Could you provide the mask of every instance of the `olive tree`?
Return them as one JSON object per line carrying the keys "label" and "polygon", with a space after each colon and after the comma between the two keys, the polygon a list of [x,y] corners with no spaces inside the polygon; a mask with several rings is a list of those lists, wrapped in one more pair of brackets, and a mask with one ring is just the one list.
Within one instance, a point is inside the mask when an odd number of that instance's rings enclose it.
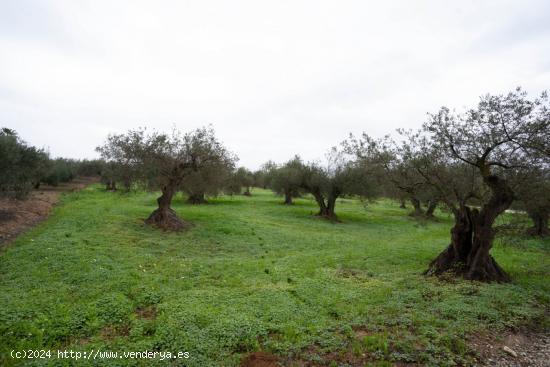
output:
{"label": "olive tree", "polygon": [[[453,213],[455,222],[451,232],[451,244],[431,262],[426,273],[435,275],[451,272],[469,279],[484,281],[506,281],[510,278],[490,254],[495,232],[493,226],[497,217],[508,209],[517,196],[512,187],[511,177],[528,174],[534,170],[548,167],[550,134],[550,119],[547,94],[532,100],[528,99],[526,93],[519,89],[506,95],[487,95],[482,97],[477,106],[462,113],[456,113],[445,107],[431,116],[420,131],[407,133],[395,149],[378,149],[386,154],[394,155],[386,160],[406,164],[407,172],[411,172],[417,185],[429,188],[437,200],[441,201]],[[372,151],[373,140],[364,139],[358,146],[364,151]]]}
{"label": "olive tree", "polygon": [[312,195],[319,207],[318,215],[331,220],[336,220],[337,216],[335,212],[336,200],[340,197],[346,195],[356,195],[366,198],[370,198],[374,196],[376,191],[376,185],[368,165],[361,161],[353,161],[344,151],[335,147],[330,150],[326,157],[326,161],[324,165],[314,162],[304,166],[302,172],[302,177],[301,188]]}
{"label": "olive tree", "polygon": [[[405,199],[409,200],[413,207],[410,216],[432,218],[438,203],[437,195],[434,190],[415,169],[415,156],[411,151],[411,144],[414,144],[414,133],[410,131],[398,130],[401,140],[397,142],[389,137],[376,140],[364,133],[361,138],[357,138],[352,135],[344,144],[348,152],[356,155],[357,159],[374,168],[372,173],[376,173],[377,182],[387,196],[397,198],[400,202],[400,207],[405,209]],[[426,206],[426,210],[421,206],[424,202]]]}
{"label": "olive tree", "polygon": [[428,274],[438,274],[451,271],[470,279],[485,281],[506,281],[510,278],[490,254],[495,234],[493,226],[497,217],[510,207],[516,197],[509,180],[510,174],[523,171],[527,173],[548,164],[550,135],[550,121],[547,95],[531,100],[519,89],[506,95],[487,95],[482,97],[477,106],[463,113],[456,113],[444,107],[424,124],[423,131],[430,141],[420,139],[417,148],[419,158],[418,171],[438,192],[440,197],[453,212],[455,219],[455,224],[451,231],[451,244],[429,265]]}
{"label": "olive tree", "polygon": [[[109,135],[105,144],[96,148],[96,151],[100,153],[105,162],[101,173],[102,181],[106,186],[107,190],[116,191],[120,183],[126,192],[130,191],[132,185],[140,176],[141,161],[136,156],[136,150],[142,142],[138,140],[140,134],[143,135],[144,131],[134,131],[127,134]],[[146,137],[141,136],[141,140]]]}
{"label": "olive tree", "polygon": [[[244,167],[240,167],[232,173],[227,180],[225,184],[225,192],[232,195],[237,194],[242,194],[246,196],[251,196],[250,189],[254,182],[254,178],[251,171]],[[243,187],[246,189],[242,192]]]}
{"label": "olive tree", "polygon": [[53,186],[57,186],[61,183],[71,182],[77,175],[78,161],[71,159],[61,158],[51,159],[48,169],[43,173],[45,174],[41,177],[41,181],[49,185]]}
{"label": "olive tree", "polygon": [[[202,128],[189,133],[183,134],[175,130],[170,134],[155,132],[148,133],[145,129],[131,130],[127,134],[111,135],[103,146],[98,148],[105,160],[109,161],[113,159],[110,152],[117,151],[124,162],[132,168],[133,179],[151,189],[160,189],[161,195],[157,200],[158,208],[152,212],[145,222],[167,230],[180,230],[186,228],[186,223],[179,218],[171,207],[171,203],[174,196],[181,188],[186,178],[201,168],[209,165],[216,161],[224,161],[237,159],[214,137],[212,129]],[[208,143],[201,145],[201,149],[196,149],[196,140],[204,139]]]}
{"label": "olive tree", "polygon": [[302,189],[303,174],[304,170],[304,165],[299,156],[295,156],[295,157],[279,167],[272,170],[270,174],[270,182],[269,184],[271,188],[276,194],[284,196],[284,204],[289,205],[293,203],[292,199],[299,196]]}
{"label": "olive tree", "polygon": [[[106,191],[117,191],[117,182],[120,182],[120,172],[128,167],[126,167],[121,165],[114,161],[105,162],[101,171],[101,181],[105,186]],[[125,191],[130,191],[131,183],[124,187],[128,190]],[[128,180],[127,182],[129,183],[132,181]]]}
{"label": "olive tree", "polygon": [[266,189],[270,186],[273,172],[277,168],[277,164],[273,161],[270,160],[265,163],[257,170],[253,172],[253,186]]}
{"label": "olive tree", "polygon": [[[187,202],[191,204],[201,204],[206,203],[205,195],[216,195],[223,189],[225,184],[235,168],[236,157],[224,149],[217,140],[212,128],[202,128],[197,130],[189,136],[188,145],[188,152],[192,162],[189,173],[184,178],[181,185],[183,190],[187,193],[188,197]],[[208,153],[213,147],[216,152],[224,154],[218,154],[215,158]],[[203,160],[205,154],[211,156],[209,160]]]}
{"label": "olive tree", "polygon": [[529,172],[518,175],[516,183],[513,188],[519,201],[517,207],[518,208],[525,211],[533,223],[532,227],[528,229],[528,234],[536,236],[550,236],[550,229],[548,226],[550,215],[550,167],[543,169],[535,169]]}

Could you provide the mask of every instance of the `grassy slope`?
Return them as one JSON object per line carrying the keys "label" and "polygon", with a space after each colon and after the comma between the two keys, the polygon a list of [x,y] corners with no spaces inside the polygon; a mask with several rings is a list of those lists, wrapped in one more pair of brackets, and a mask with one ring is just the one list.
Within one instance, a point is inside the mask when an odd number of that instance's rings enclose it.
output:
{"label": "grassy slope", "polygon": [[[6,354],[12,349],[74,349],[189,351],[192,357],[184,362],[190,366],[237,365],[242,353],[262,348],[284,357],[295,355],[308,346],[317,345],[301,357],[313,359],[344,350],[369,354],[381,360],[408,360],[444,366],[468,357],[463,335],[486,328],[497,329],[520,324],[542,315],[550,300],[548,243],[535,242],[522,248],[498,245],[492,250],[496,260],[513,276],[514,283],[485,285],[461,281],[444,282],[420,276],[428,263],[447,245],[451,221],[441,212],[439,223],[417,224],[392,202],[381,201],[365,209],[359,201],[338,200],[337,211],[343,223],[333,224],[310,215],[316,210],[313,201],[301,198],[293,207],[286,207],[268,191],[256,190],[253,197],[222,197],[205,206],[187,206],[179,198],[173,208],[195,226],[187,233],[169,234],[142,226],[142,221],[154,207],[154,194],[119,195],[94,187],[67,195],[48,221],[19,238],[0,258],[0,365],[15,364]],[[158,310],[156,319],[140,317],[135,309]],[[356,340],[356,329],[368,330],[369,336]],[[152,365],[151,361],[122,360],[128,364]],[[109,360],[95,361],[95,365],[112,365]]]}

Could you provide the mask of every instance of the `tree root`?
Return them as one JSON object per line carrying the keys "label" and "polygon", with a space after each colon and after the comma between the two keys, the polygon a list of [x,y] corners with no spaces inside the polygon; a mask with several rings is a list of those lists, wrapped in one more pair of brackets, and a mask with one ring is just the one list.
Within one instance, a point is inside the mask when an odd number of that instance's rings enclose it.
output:
{"label": "tree root", "polygon": [[463,278],[469,280],[474,280],[484,282],[497,282],[501,283],[510,281],[510,277],[498,264],[490,254],[488,258],[476,264],[468,264],[456,256],[453,246],[449,245],[439,256],[430,263],[429,268],[422,274],[427,275],[441,276],[449,273]]}
{"label": "tree root", "polygon": [[145,221],[146,224],[151,225],[166,231],[181,231],[187,229],[190,225],[177,217],[176,213],[171,209],[157,209],[151,213],[151,214]]}

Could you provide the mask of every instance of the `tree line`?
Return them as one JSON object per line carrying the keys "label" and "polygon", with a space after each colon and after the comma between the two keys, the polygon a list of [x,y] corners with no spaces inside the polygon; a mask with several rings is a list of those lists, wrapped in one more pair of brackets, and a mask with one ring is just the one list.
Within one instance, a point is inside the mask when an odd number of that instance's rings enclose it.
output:
{"label": "tree line", "polygon": [[[532,234],[549,235],[548,223],[550,212],[550,109],[546,92],[537,98],[530,98],[519,88],[506,95],[483,95],[476,106],[461,112],[444,107],[430,115],[419,130],[398,130],[396,136],[376,139],[365,133],[359,136],[351,136],[330,150],[322,161],[305,162],[297,155],[281,165],[270,160],[255,172],[237,166],[238,157],[219,142],[211,126],[184,133],[174,130],[168,133],[138,129],[111,135],[97,149],[101,156],[101,176],[108,190],[131,190],[133,186],[161,192],[155,209],[144,222],[168,230],[186,229],[187,222],[177,216],[170,206],[177,192],[185,192],[190,204],[204,204],[208,197],[222,193],[251,195],[251,186],[269,188],[282,197],[284,204],[291,205],[294,199],[303,195],[311,195],[319,208],[318,215],[337,222],[336,206],[338,197],[350,196],[369,200],[378,197],[388,197],[398,200],[403,208],[410,201],[414,217],[432,218],[437,206],[452,213],[454,220],[449,246],[430,263],[426,274],[454,273],[468,279],[487,281],[506,281],[510,278],[490,254],[495,234],[495,220],[508,209],[524,210],[533,221]],[[16,136],[3,133],[2,138],[8,137],[22,147],[20,162],[25,162],[24,154],[39,155],[45,152],[27,146]],[[34,167],[27,170],[17,169],[30,183],[45,174],[35,175]]]}
{"label": "tree line", "polygon": [[79,176],[95,176],[100,174],[104,163],[100,160],[80,160],[61,158],[51,158],[46,150],[29,145],[21,139],[15,130],[3,127],[0,131],[0,197],[7,197],[23,199],[34,189],[39,188],[42,183],[55,186],[61,183],[68,182]]}

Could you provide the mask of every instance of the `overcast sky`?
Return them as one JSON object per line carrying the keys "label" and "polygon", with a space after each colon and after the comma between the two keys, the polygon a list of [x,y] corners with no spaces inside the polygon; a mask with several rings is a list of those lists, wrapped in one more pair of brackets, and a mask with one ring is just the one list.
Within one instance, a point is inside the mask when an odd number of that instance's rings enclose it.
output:
{"label": "overcast sky", "polygon": [[16,129],[28,143],[49,149],[53,156],[96,158],[95,148],[109,134],[145,125],[166,132],[174,125],[184,132],[211,123],[226,146],[240,157],[240,164],[254,169],[269,159],[281,162],[298,153],[307,160],[318,158],[352,132],[383,136],[399,127],[418,128],[429,113],[443,105],[460,108],[474,104],[482,93],[503,93],[520,85],[533,95],[550,88],[550,1],[463,1],[278,1],[73,1],[0,0],[0,125]]}

